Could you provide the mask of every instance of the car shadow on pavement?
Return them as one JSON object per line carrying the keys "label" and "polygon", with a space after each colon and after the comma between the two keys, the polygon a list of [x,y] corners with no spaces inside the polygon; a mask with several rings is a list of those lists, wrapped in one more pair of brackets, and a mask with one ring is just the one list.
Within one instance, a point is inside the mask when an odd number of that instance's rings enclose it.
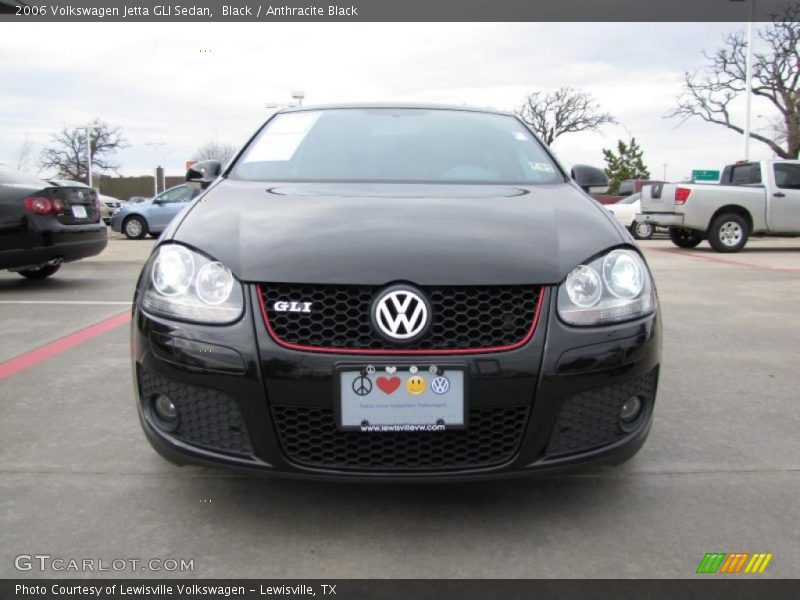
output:
{"label": "car shadow on pavement", "polygon": [[28,280],[19,275],[19,279],[0,279],[0,294],[6,291],[53,291],[89,289],[96,290],[97,286],[97,280],[90,278],[81,279],[72,277],[68,279],[63,279],[54,278],[39,280]]}
{"label": "car shadow on pavement", "polygon": [[535,515],[535,520],[562,520],[567,515],[590,510],[611,511],[628,497],[628,489],[637,481],[621,469],[575,475],[542,477],[520,477],[492,481],[445,483],[340,483],[295,480],[280,478],[212,477],[191,477],[183,479],[182,492],[192,490],[200,497],[207,497],[218,503],[220,508],[235,507],[236,518],[250,520],[258,528],[265,518],[273,523],[285,519],[295,523],[316,521],[316,528],[337,528],[343,523],[361,527],[377,523],[394,523],[401,527],[413,525],[424,531],[422,524],[434,525],[438,528],[454,528],[480,518],[487,525],[507,526],[516,517]]}

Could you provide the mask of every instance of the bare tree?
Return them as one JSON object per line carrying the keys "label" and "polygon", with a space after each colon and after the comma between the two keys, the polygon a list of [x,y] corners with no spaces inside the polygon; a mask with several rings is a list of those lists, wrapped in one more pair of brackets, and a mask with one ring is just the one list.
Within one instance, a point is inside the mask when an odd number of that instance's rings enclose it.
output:
{"label": "bare tree", "polygon": [[[796,158],[800,149],[800,45],[800,4],[785,5],[783,15],[773,17],[772,24],[757,33],[767,50],[753,54],[753,68],[752,93],[769,101],[780,114],[781,125],[780,131],[773,129],[771,137],[755,131],[750,131],[750,137],[768,145],[776,155],[782,158]],[[744,128],[732,121],[730,104],[739,96],[745,93],[747,44],[743,32],[735,32],[724,36],[723,46],[712,53],[702,52],[708,63],[702,69],[684,73],[684,90],[677,100],[677,107],[665,116],[681,118],[683,123],[693,116],[744,134]]]}
{"label": "bare tree", "polygon": [[217,160],[225,164],[235,154],[238,149],[235,145],[220,142],[216,140],[212,140],[200,146],[193,154],[193,159],[199,161],[212,159]]}
{"label": "bare tree", "polygon": [[526,97],[523,103],[515,112],[522,119],[549,145],[558,137],[565,134],[597,129],[604,124],[614,124],[617,120],[609,113],[601,112],[598,104],[589,93],[569,87],[564,87],[552,92],[533,92]]}
{"label": "bare tree", "polygon": [[16,155],[16,170],[24,172],[29,172],[34,165],[34,154],[35,146],[33,142],[26,138],[19,146]]}
{"label": "bare tree", "polygon": [[[87,128],[83,126],[67,126],[59,133],[53,136],[51,145],[43,150],[40,160],[41,170],[52,170],[56,172],[57,177],[77,181],[84,181],[88,180],[87,161]],[[123,137],[120,128],[114,128],[96,118],[89,126],[92,161],[93,168],[100,172],[107,171],[118,172],[119,165],[109,159],[119,150],[129,146]]]}

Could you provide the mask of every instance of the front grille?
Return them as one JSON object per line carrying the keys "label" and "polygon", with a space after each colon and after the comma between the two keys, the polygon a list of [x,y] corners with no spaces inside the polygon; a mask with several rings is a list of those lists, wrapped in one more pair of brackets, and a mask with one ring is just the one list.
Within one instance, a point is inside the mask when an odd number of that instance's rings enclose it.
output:
{"label": "front grille", "polygon": [[641,395],[644,399],[644,410],[649,411],[654,401],[656,374],[655,370],[643,376],[629,381],[582,392],[567,399],[563,404],[546,451],[548,456],[557,456],[585,451],[611,443],[627,435],[620,425],[619,414],[622,404],[633,395]]}
{"label": "front grille", "polygon": [[178,411],[178,427],[171,435],[191,444],[222,452],[240,455],[252,455],[252,448],[242,415],[235,401],[229,396],[219,391],[171,380],[141,368],[139,374],[140,392],[144,401],[149,404],[157,394],[163,394],[173,401]]}
{"label": "front grille", "polygon": [[341,431],[336,428],[333,410],[292,406],[273,406],[272,412],[280,444],[288,460],[298,465],[327,469],[371,471],[409,471],[483,468],[506,463],[516,455],[524,431],[528,413],[528,407],[501,407],[469,410],[468,429],[439,432],[411,432],[365,433],[355,431]]}
{"label": "front grille", "polygon": [[[543,289],[537,286],[442,286],[421,288],[431,302],[432,322],[426,333],[410,345],[400,345],[384,339],[375,332],[371,320],[372,303],[386,287],[276,284],[262,284],[261,291],[270,333],[278,342],[313,349],[372,351],[388,350],[437,351],[485,351],[493,349],[507,349],[526,342],[533,330]],[[275,311],[275,301],[311,302],[310,314]]]}

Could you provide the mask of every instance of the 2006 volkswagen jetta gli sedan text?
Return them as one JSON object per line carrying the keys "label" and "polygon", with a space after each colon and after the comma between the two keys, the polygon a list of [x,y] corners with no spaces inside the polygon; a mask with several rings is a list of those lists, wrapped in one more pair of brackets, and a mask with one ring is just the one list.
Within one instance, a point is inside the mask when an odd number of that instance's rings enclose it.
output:
{"label": "2006 volkswagen jetta gli sedan text", "polygon": [[587,465],[617,464],[631,457],[644,443],[652,420],[660,360],[660,320],[650,271],[628,233],[581,189],[605,177],[590,168],[575,168],[571,178],[525,124],[512,115],[461,108],[360,106],[287,109],[272,116],[224,170],[214,160],[195,165],[186,178],[207,188],[163,233],[137,284],[131,348],[139,416],[150,443],[164,456],[175,463],[230,467],[248,472],[351,479],[462,479],[568,470]]}

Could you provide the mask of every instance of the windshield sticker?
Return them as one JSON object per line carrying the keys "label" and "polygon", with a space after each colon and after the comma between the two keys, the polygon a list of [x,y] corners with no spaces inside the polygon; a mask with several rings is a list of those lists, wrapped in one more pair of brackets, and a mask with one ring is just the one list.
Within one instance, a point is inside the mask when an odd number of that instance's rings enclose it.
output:
{"label": "windshield sticker", "polygon": [[542,172],[553,173],[554,171],[553,166],[547,163],[531,162],[530,164],[533,170]]}
{"label": "windshield sticker", "polygon": [[307,112],[291,113],[280,115],[271,123],[265,133],[258,141],[245,158],[245,162],[287,161],[291,160],[299,146],[318,119],[322,113],[318,112]]}

